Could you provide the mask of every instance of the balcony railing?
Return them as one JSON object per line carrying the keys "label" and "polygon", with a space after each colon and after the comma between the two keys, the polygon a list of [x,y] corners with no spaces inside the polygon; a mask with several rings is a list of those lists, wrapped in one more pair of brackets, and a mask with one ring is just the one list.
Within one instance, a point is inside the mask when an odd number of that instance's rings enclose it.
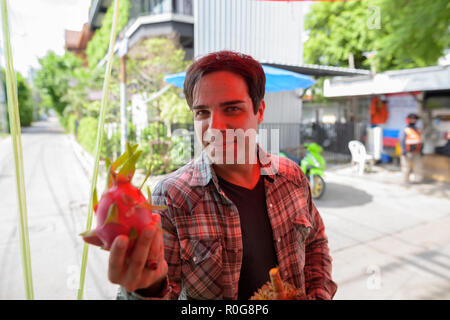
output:
{"label": "balcony railing", "polygon": [[193,0],[131,0],[130,21],[140,16],[147,15],[154,15],[171,13],[183,15],[193,16]]}

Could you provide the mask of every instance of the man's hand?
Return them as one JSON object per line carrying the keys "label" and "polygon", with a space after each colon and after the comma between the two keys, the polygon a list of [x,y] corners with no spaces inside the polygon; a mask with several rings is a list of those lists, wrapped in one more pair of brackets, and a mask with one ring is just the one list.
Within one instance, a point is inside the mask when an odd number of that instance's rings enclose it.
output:
{"label": "man's hand", "polygon": [[164,248],[162,232],[160,224],[160,217],[157,213],[152,215],[153,220],[150,226],[143,230],[136,243],[131,255],[127,258],[126,255],[129,240],[127,236],[118,236],[114,241],[110,250],[108,277],[112,283],[120,285],[129,292],[133,292],[139,289],[143,289],[162,282],[166,277],[168,270],[168,265],[164,258]]}

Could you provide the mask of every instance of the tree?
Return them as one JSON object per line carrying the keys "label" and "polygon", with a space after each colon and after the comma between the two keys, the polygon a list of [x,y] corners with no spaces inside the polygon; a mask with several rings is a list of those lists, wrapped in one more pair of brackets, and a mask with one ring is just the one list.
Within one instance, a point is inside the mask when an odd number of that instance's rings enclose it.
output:
{"label": "tree", "polygon": [[[309,33],[309,37],[304,46],[305,61],[309,63],[348,67],[349,55],[353,54],[355,67],[369,69],[373,64],[378,71],[434,65],[448,47],[450,43],[450,3],[446,0],[435,0],[431,1],[421,0],[369,0],[367,1],[326,2],[314,4],[305,21],[305,28]],[[368,52],[376,52],[375,56],[369,57]]]}
{"label": "tree", "polygon": [[305,28],[309,33],[309,37],[304,46],[304,57],[306,62],[309,63],[348,67],[348,59],[351,52],[353,55],[356,68],[364,68],[366,59],[362,52],[373,50],[372,44],[373,44],[377,35],[376,31],[367,29],[366,22],[368,18],[368,6],[367,2],[353,1],[348,2],[318,3],[310,7],[311,11],[306,17],[305,24]]}
{"label": "tree", "polygon": [[[33,120],[33,109],[32,91],[26,79],[18,72],[16,72],[17,90],[17,94],[19,109],[19,115],[21,127],[30,126]],[[1,72],[2,79],[5,79],[5,72],[2,68]],[[9,116],[6,117],[7,121],[8,131],[10,130],[9,125]],[[6,112],[8,112],[8,103],[6,103]],[[7,94],[6,87],[4,91],[6,95]],[[0,86],[4,84],[0,82]],[[5,96],[6,100],[7,102],[7,98]]]}
{"label": "tree", "polygon": [[63,100],[63,96],[66,94],[69,87],[74,76],[74,71],[78,68],[82,66],[82,61],[70,52],[66,52],[64,56],[58,56],[51,50],[45,57],[38,59],[41,67],[36,73],[36,77],[34,79],[34,84],[40,94],[44,108],[49,109],[54,109],[62,117],[64,110],[68,102]]}
{"label": "tree", "polygon": [[[147,39],[132,48],[129,53],[128,71],[129,79],[129,85],[133,93],[143,92],[150,93],[155,93],[161,90],[168,85],[164,80],[165,75],[185,71],[190,62],[184,60],[185,52],[181,49],[176,36],[172,35],[167,38],[153,38]],[[188,123],[192,122],[192,115],[184,98],[180,97],[181,93],[180,89],[175,88],[171,88],[160,97],[154,100],[149,103],[149,113],[155,120],[164,122],[168,126],[173,123],[177,122],[182,123]]]}
{"label": "tree", "polygon": [[387,30],[385,36],[376,40],[376,49],[378,52],[375,58],[383,70],[390,68],[398,69],[403,68],[422,67],[435,65],[440,57],[444,56],[444,51],[450,47],[450,2],[446,0],[435,0],[431,1],[423,0],[398,0],[394,1],[382,0],[380,4],[381,20],[382,26],[386,25]]}
{"label": "tree", "polygon": [[[177,152],[172,152],[181,141],[175,137],[169,137],[171,130],[171,125],[175,123],[193,123],[192,114],[179,88],[171,87],[161,95],[147,103],[147,113],[151,122],[141,134],[147,142],[142,145],[144,154],[137,167],[147,167],[150,162],[152,163],[152,170],[154,174],[166,173],[176,169],[177,165],[174,161],[173,156]],[[130,92],[135,93],[144,93],[150,96],[159,92],[168,85],[164,80],[165,75],[184,71],[190,62],[184,60],[185,53],[174,34],[166,38],[149,38],[132,47],[128,55],[127,68]]]}

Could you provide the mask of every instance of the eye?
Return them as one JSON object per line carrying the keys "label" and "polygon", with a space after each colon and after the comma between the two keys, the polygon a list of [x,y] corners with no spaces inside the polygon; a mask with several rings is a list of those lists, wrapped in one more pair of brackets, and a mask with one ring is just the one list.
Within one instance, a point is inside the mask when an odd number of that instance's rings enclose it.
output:
{"label": "eye", "polygon": [[226,108],[226,111],[229,112],[235,112],[240,110],[240,108],[235,106],[230,106]]}
{"label": "eye", "polygon": [[208,110],[203,110],[199,109],[201,110],[196,110],[195,113],[195,117],[198,118],[203,118],[207,116],[208,116],[209,112]]}

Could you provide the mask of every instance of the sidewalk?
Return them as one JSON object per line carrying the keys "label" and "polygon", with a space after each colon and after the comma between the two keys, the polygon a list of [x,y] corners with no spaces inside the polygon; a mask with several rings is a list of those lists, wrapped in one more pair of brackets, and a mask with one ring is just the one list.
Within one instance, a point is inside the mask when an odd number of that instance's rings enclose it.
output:
{"label": "sidewalk", "polygon": [[333,168],[325,172],[327,187],[323,199],[314,201],[324,221],[333,263],[333,278],[338,284],[338,290],[334,299],[450,299],[450,222],[450,184],[433,181],[426,181],[422,184],[402,185],[401,172],[390,166],[375,166],[371,172],[360,176],[348,165]]}

